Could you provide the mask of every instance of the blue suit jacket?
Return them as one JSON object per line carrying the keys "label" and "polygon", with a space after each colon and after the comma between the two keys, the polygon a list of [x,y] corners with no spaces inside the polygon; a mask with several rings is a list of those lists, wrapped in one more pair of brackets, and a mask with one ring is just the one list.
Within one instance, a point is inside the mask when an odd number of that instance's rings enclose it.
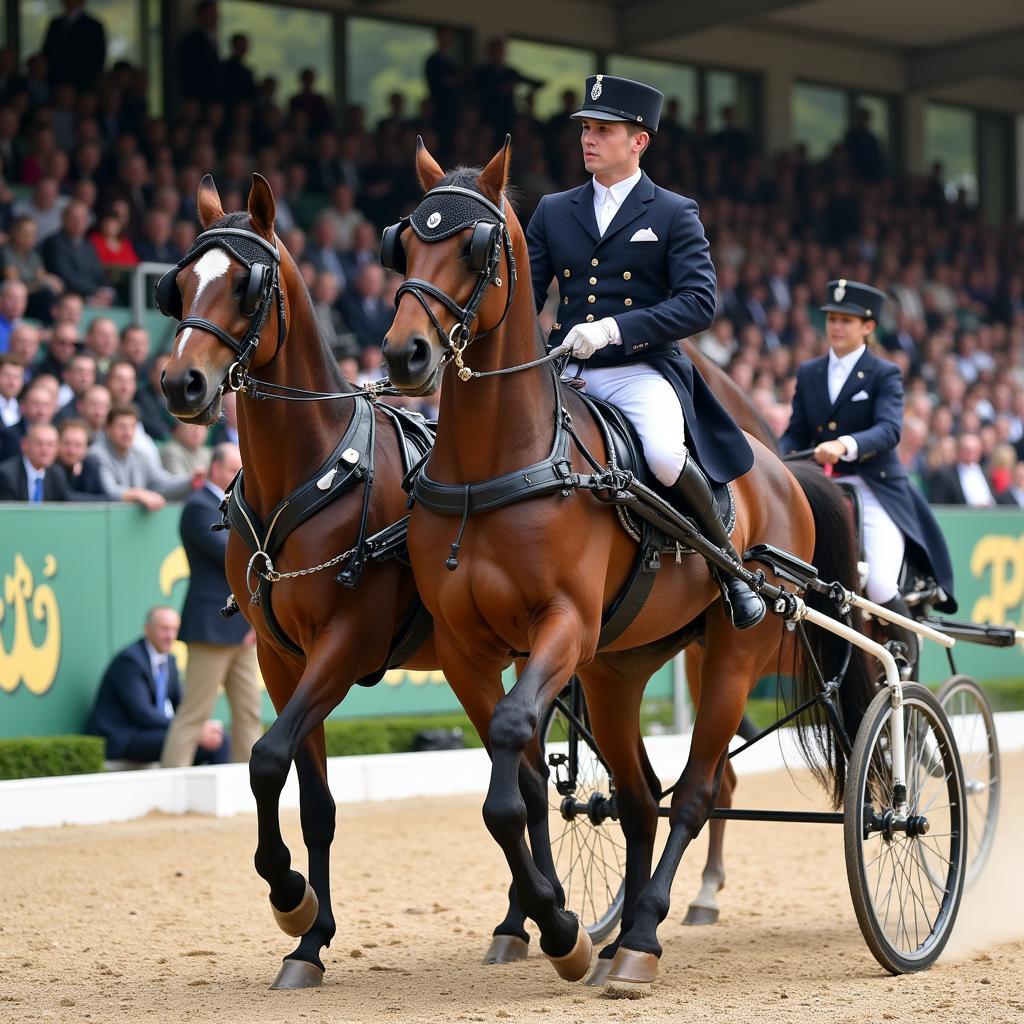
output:
{"label": "blue suit jacket", "polygon": [[828,355],[809,361],[799,368],[790,424],[779,442],[782,453],[811,448],[822,442],[850,435],[858,445],[858,458],[851,462],[840,461],[835,467],[836,474],[862,476],[909,544],[915,562],[934,575],[951,600],[939,609],[954,612],[952,565],[945,539],[923,495],[913,485],[895,450],[903,427],[903,385],[899,368],[866,349],[849,375],[834,403],[828,395]]}
{"label": "blue suit jacket", "polygon": [[[552,328],[548,345],[558,346],[573,326],[614,316],[623,344],[607,346],[585,362],[585,366],[611,366],[634,362],[650,363],[672,383],[682,407],[687,431],[687,446],[710,478],[724,483],[749,471],[754,458],[747,440],[678,346],[678,340],[706,330],[714,318],[716,277],[696,202],[657,186],[644,173],[601,236],[595,218],[593,183],[543,198],[526,229],[536,310],[542,307],[553,275],[559,283],[558,321]],[[653,240],[631,241],[639,231],[656,236]]]}
{"label": "blue suit jacket", "polygon": [[[170,721],[156,705],[156,688],[148,653],[143,640],[139,639],[116,654],[105,672],[88,720],[87,733],[104,737],[107,742],[106,755],[107,759],[118,759],[124,756],[132,740],[140,734],[168,729]],[[169,654],[168,699],[176,710],[181,699],[180,676],[175,658]]]}
{"label": "blue suit jacket", "polygon": [[225,558],[228,541],[228,531],[211,532],[210,526],[220,519],[218,498],[208,487],[204,486],[189,496],[183,506],[179,529],[190,567],[190,579],[182,611],[179,638],[186,643],[203,643],[227,645],[240,644],[250,628],[241,615],[225,620],[219,613],[230,592],[225,570]]}

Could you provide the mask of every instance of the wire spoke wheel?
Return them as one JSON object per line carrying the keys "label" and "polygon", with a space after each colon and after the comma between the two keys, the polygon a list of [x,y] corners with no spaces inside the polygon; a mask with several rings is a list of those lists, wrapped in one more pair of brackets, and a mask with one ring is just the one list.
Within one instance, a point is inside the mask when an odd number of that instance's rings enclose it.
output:
{"label": "wire spoke wheel", "polygon": [[565,894],[565,909],[576,913],[595,943],[607,938],[618,924],[623,910],[626,844],[614,810],[614,789],[610,774],[591,738],[589,716],[580,686],[569,685],[549,711],[541,732],[548,770],[549,822],[553,860]]}
{"label": "wire spoke wheel", "polygon": [[886,688],[870,704],[855,738],[847,779],[844,833],[847,872],[854,908],[866,942],[879,963],[894,975],[927,969],[939,957],[952,931],[965,883],[967,860],[967,828],[966,787],[953,731],[936,697],[918,683],[903,686],[906,777],[906,813],[896,806],[892,759],[893,744],[891,695]]}
{"label": "wire spoke wheel", "polygon": [[994,719],[989,701],[976,681],[965,675],[955,675],[940,688],[937,697],[948,718],[963,766],[967,799],[967,864],[966,885],[971,886],[981,874],[990,854],[997,826],[1000,796],[1000,757]]}

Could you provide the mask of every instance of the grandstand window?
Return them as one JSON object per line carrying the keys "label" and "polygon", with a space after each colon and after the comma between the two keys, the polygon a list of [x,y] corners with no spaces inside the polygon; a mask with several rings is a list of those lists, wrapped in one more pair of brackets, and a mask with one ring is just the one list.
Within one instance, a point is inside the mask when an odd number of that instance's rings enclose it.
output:
{"label": "grandstand window", "polygon": [[371,127],[390,114],[389,96],[399,92],[405,99],[407,116],[412,116],[427,93],[424,71],[426,59],[436,48],[435,29],[425,26],[357,17],[346,20],[347,82],[348,100],[364,107],[367,125]]}
{"label": "grandstand window", "polygon": [[161,11],[161,0],[145,0],[146,8],[143,42],[143,63],[148,75],[148,90],[147,97],[151,113],[157,114],[163,111],[163,63]]}
{"label": "grandstand window", "polygon": [[846,134],[848,122],[848,96],[842,89],[799,82],[794,84],[791,103],[792,137],[794,141],[805,145],[809,159],[819,159],[828,155],[832,149]]}
{"label": "grandstand window", "polygon": [[608,62],[609,74],[642,82],[660,90],[665,96],[667,101],[674,99],[679,102],[679,122],[688,128],[692,123],[699,109],[698,90],[698,72],[694,67],[649,59],[620,56],[612,56]]}
{"label": "grandstand window", "polygon": [[[135,64],[142,64],[141,9],[138,0],[90,0],[87,11],[103,24],[107,39],[107,67],[119,60],[125,60]],[[23,58],[41,51],[48,25],[53,18],[64,13],[61,0],[21,0],[19,10],[20,34],[20,52]]]}
{"label": "grandstand window", "polygon": [[707,127],[710,132],[716,132],[725,127],[723,112],[724,108],[731,107],[734,113],[734,127],[749,129],[753,130],[755,122],[755,87],[752,77],[729,71],[717,70],[707,70],[704,77],[705,113]]}
{"label": "grandstand window", "polygon": [[980,202],[991,224],[997,225],[1007,223],[1014,208],[1014,139],[1012,119],[1003,114],[981,113],[978,125],[979,152],[978,150]]}
{"label": "grandstand window", "polygon": [[977,137],[978,117],[975,112],[964,108],[932,103],[925,108],[924,129],[924,154],[927,165],[941,164],[944,184],[949,198],[955,198],[958,191],[963,188],[972,204],[978,200]]}
{"label": "grandstand window", "polygon": [[508,39],[506,47],[506,63],[528,77],[542,80],[545,84],[536,91],[534,102],[534,113],[537,118],[547,119],[562,111],[562,93],[570,90],[580,97],[586,77],[595,73],[595,55],[590,51],[518,39]]}
{"label": "grandstand window", "polygon": [[222,55],[228,51],[228,43],[232,35],[240,32],[248,36],[250,47],[246,63],[262,77],[271,76],[278,80],[278,97],[284,101],[300,90],[299,74],[302,69],[311,68],[315,73],[314,91],[332,99],[335,94],[332,15],[307,9],[239,0],[221,0],[218,30]]}

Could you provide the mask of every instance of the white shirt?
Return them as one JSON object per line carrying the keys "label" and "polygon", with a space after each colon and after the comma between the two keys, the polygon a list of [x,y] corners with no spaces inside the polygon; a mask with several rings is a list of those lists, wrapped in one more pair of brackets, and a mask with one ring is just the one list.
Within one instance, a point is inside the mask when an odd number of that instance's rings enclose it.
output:
{"label": "white shirt", "polygon": [[45,477],[45,469],[36,469],[26,457],[22,456],[23,463],[27,476],[27,483],[28,487],[27,496],[27,501],[32,502],[37,479],[42,482]]}
{"label": "white shirt", "polygon": [[973,464],[957,464],[957,473],[967,504],[972,507],[987,507],[994,504],[994,499],[983,470],[977,462]]}
{"label": "white shirt", "polygon": [[[828,372],[828,391],[830,403],[834,403],[841,391],[854,367],[866,350],[867,345],[863,344],[843,357],[837,356],[833,349],[829,349]],[[839,439],[846,447],[846,453],[841,457],[841,461],[855,461],[858,455],[858,447],[856,442],[850,435],[843,435]]]}
{"label": "white shirt", "polygon": [[603,236],[608,226],[631,191],[640,180],[642,172],[638,169],[634,174],[608,187],[604,186],[594,177],[593,181],[594,195],[594,209],[599,233]]}
{"label": "white shirt", "polygon": [[21,414],[19,402],[17,397],[6,399],[0,396],[0,419],[5,427],[11,427],[21,419]]}
{"label": "white shirt", "polygon": [[224,491],[211,481],[208,479],[204,481],[204,487],[214,494],[219,503],[223,502],[225,495]]}

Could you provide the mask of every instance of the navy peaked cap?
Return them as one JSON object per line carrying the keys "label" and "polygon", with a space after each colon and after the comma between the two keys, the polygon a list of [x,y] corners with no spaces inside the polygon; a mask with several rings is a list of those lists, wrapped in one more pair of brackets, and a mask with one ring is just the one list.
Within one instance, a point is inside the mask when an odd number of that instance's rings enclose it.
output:
{"label": "navy peaked cap", "polygon": [[572,118],[588,118],[607,121],[627,121],[642,127],[653,134],[657,133],[664,96],[660,91],[644,84],[627,79],[599,74],[587,78],[586,82],[583,108],[572,115]]}
{"label": "navy peaked cap", "polygon": [[827,288],[827,303],[819,308],[825,312],[833,311],[876,320],[880,317],[886,296],[882,291],[871,286],[845,279],[829,281]]}

